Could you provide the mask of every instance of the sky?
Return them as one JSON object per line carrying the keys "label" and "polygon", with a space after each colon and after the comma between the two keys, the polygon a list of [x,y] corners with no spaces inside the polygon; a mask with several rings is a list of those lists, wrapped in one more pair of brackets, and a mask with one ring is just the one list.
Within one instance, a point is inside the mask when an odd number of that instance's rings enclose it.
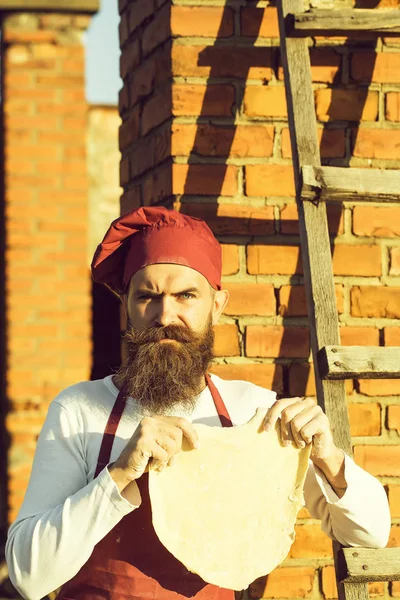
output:
{"label": "sky", "polygon": [[101,9],[92,19],[91,25],[85,35],[86,57],[86,97],[88,102],[94,104],[105,104],[116,105],[118,101],[118,92],[122,85],[119,75],[119,49],[118,26],[119,22],[118,5],[118,0],[101,0]]}

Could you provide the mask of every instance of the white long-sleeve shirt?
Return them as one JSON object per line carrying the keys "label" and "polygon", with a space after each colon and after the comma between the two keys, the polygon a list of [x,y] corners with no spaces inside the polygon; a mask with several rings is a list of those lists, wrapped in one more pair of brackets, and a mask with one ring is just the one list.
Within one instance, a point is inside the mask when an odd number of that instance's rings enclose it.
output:
{"label": "white long-sleeve shirt", "polygon": [[[60,393],[51,404],[38,442],[28,489],[17,519],[9,530],[6,553],[11,581],[24,597],[31,600],[38,600],[71,579],[89,558],[95,545],[127,514],[136,509],[120,493],[106,466],[94,479],[100,446],[108,418],[118,393],[110,375],[104,379],[76,384]],[[305,504],[312,516],[321,520],[322,529],[332,538],[347,546],[383,547],[387,544],[390,527],[390,515],[386,495],[379,481],[357,466],[350,458],[345,458],[345,475],[348,487],[343,497],[339,499],[320,471],[310,463],[304,489]],[[225,381],[216,376],[212,376],[234,424],[239,425],[248,421],[259,407],[268,408],[275,400],[275,393],[245,381]],[[137,401],[129,397],[114,440],[110,461],[115,461],[142,418]],[[207,387],[198,397],[194,411],[189,415],[176,409],[172,414],[182,416],[192,422],[216,426],[221,425],[209,390]]]}

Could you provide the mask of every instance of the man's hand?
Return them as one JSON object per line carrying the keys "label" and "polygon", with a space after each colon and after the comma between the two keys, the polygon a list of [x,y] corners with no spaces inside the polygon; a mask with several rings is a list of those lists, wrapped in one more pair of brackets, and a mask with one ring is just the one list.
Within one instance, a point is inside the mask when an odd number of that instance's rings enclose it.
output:
{"label": "man's hand", "polygon": [[181,450],[184,436],[192,448],[198,447],[198,435],[193,425],[183,418],[175,417],[154,416],[142,419],[137,428],[118,458],[108,470],[121,491],[123,490],[142,475],[147,467],[158,470],[162,470],[173,461],[173,457]]}
{"label": "man's hand", "polygon": [[283,398],[275,402],[266,415],[263,428],[267,431],[274,428],[278,419],[280,418],[280,429],[282,444],[287,445],[293,443],[300,448],[304,447],[308,444],[312,444],[310,457],[314,464],[320,468],[339,497],[343,496],[347,486],[344,474],[344,453],[335,446],[328,418],[312,398]]}

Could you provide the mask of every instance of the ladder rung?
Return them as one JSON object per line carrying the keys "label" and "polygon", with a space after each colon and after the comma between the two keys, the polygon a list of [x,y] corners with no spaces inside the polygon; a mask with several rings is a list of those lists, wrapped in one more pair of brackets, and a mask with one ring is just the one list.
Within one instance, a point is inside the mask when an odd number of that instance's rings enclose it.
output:
{"label": "ladder rung", "polygon": [[314,201],[321,200],[346,201],[364,201],[400,202],[400,170],[388,170],[382,169],[327,167],[303,166],[302,171],[302,186],[301,195],[302,199]]}
{"label": "ladder rung", "polygon": [[327,346],[322,348],[318,353],[318,364],[321,377],[325,379],[350,379],[359,377],[365,379],[389,379],[400,378],[400,347],[387,347],[341,346]]}
{"label": "ladder rung", "polygon": [[394,581],[400,580],[400,548],[395,548],[372,549],[368,548],[343,548],[344,564],[343,575],[340,579],[346,582],[361,582]]}
{"label": "ladder rung", "polygon": [[392,35],[399,35],[400,31],[400,10],[396,9],[358,9],[336,10],[325,10],[321,9],[298,13],[288,14],[286,18],[286,30],[288,36],[296,36],[303,37],[319,35],[328,36],[342,36],[366,33],[373,34],[377,36],[383,35],[387,36]]}

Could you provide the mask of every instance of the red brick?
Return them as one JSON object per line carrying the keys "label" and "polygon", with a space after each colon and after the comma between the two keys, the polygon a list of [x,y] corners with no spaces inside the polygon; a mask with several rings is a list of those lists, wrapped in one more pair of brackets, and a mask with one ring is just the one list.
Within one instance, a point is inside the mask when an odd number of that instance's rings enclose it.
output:
{"label": "red brick", "polygon": [[247,270],[249,274],[298,274],[302,273],[302,268],[300,250],[298,246],[273,246],[247,245]]}
{"label": "red brick", "polygon": [[389,274],[392,275],[400,275],[400,247],[395,247],[390,250],[390,267]]}
{"label": "red brick", "polygon": [[[298,217],[297,204],[287,204],[281,208],[280,220],[281,224],[281,234],[299,235]],[[342,205],[335,203],[326,205],[328,222],[328,228],[330,233],[336,236],[342,234],[344,230]]]}
{"label": "red brick", "polygon": [[379,436],[381,433],[381,409],[379,404],[350,403],[348,406],[351,434],[353,436]]}
{"label": "red brick", "polygon": [[294,363],[290,366],[289,373],[289,395],[297,397],[310,396],[315,396],[316,394],[314,375],[314,369],[312,363]]}
{"label": "red brick", "polygon": [[386,101],[386,119],[390,121],[399,122],[400,120],[400,93],[396,92],[388,92],[385,97]]}
{"label": "red brick", "polygon": [[222,274],[223,276],[235,274],[239,271],[239,253],[238,246],[231,244],[222,244]]}
{"label": "red brick", "polygon": [[[179,164],[173,163],[172,168],[173,194],[183,194],[225,196],[235,196],[238,191],[238,167],[231,165],[222,165],[216,164],[212,165],[194,164]],[[219,211],[221,206],[215,205],[207,205],[211,214]],[[181,204],[181,212],[184,212],[185,205]],[[203,205],[199,205],[199,212],[201,209]],[[210,209],[213,206],[214,210]]]}
{"label": "red brick", "polygon": [[400,518],[400,485],[388,485],[388,495],[390,507],[391,514],[393,518]]}
{"label": "red brick", "polygon": [[353,121],[376,121],[378,117],[378,103],[379,97],[378,92],[369,92],[365,90],[341,89],[323,89],[315,91],[316,111],[318,120],[325,122],[330,120]]}
{"label": "red brick", "polygon": [[172,128],[172,146],[171,151],[173,156],[187,156],[194,152],[202,156],[217,157],[268,157],[272,155],[274,136],[274,127],[266,125],[256,125],[248,126],[238,125],[234,127],[222,127],[204,124],[194,125],[179,124],[175,123]]}
{"label": "red brick", "polygon": [[[345,154],[345,131],[342,129],[318,129],[318,137],[320,144],[320,152],[322,158],[342,158]],[[291,151],[289,129],[282,129],[282,156],[285,158],[291,158]]]}
{"label": "red brick", "polygon": [[232,9],[228,7],[211,7],[203,6],[199,7],[191,6],[171,6],[171,34],[175,37],[185,36],[208,37],[219,37],[224,38],[232,36],[234,32],[234,15]]}
{"label": "red brick", "polygon": [[243,103],[244,113],[249,117],[260,117],[287,118],[287,112],[285,90],[284,86],[247,86],[245,91]]}
{"label": "red brick", "polygon": [[228,315],[249,315],[270,316],[276,314],[276,305],[273,284],[231,283],[227,283],[223,286],[230,292],[230,299],[224,312]]}
{"label": "red brick", "polygon": [[400,445],[384,445],[380,446],[374,445],[369,446],[365,445],[356,445],[354,449],[354,456],[355,460],[359,465],[370,473],[375,476],[400,476]]}
{"label": "red brick", "polygon": [[171,92],[170,85],[168,84],[162,89],[156,90],[151,97],[142,103],[142,109],[140,122],[141,124],[141,135],[146,136],[151,130],[160,125],[165,121],[172,118]]}
{"label": "red brick", "polygon": [[333,254],[333,270],[335,275],[372,276],[379,276],[382,274],[381,261],[381,250],[380,246],[374,245],[355,245],[335,244]]}
{"label": "red brick", "polygon": [[308,327],[272,326],[251,325],[246,327],[246,356],[253,357],[286,357],[290,358],[301,357],[307,358],[309,355],[309,332]]}
{"label": "red brick", "polygon": [[239,332],[237,326],[233,324],[222,324],[214,327],[215,336],[214,351],[215,356],[219,357],[222,356],[240,356],[239,337]]}
{"label": "red brick", "polygon": [[[164,42],[171,37],[171,28],[170,24],[171,18],[170,14],[171,12],[171,7],[168,3],[158,11],[153,13],[153,18],[147,25],[142,32],[141,37],[141,45],[144,57],[154,50]],[[131,7],[131,13],[135,10],[134,6]]]}
{"label": "red brick", "polygon": [[248,79],[259,79],[268,81],[272,78],[273,68],[273,52],[271,48],[260,47],[210,46],[193,46],[179,45],[175,43],[172,48],[172,70],[173,76],[194,77],[232,77]]}
{"label": "red brick", "polygon": [[387,129],[383,130],[379,129],[374,129],[360,128],[353,131],[353,144],[354,142],[353,156],[363,158],[392,159],[396,159],[400,154],[400,130]]}
{"label": "red brick", "polygon": [[120,57],[120,75],[123,80],[139,65],[141,58],[139,38],[134,39],[124,49]]}
{"label": "red brick", "polygon": [[136,107],[132,112],[128,118],[124,120],[120,127],[119,132],[119,147],[120,151],[123,151],[135,141],[139,138],[139,111]]}
{"label": "red brick", "polygon": [[391,396],[400,395],[400,381],[395,379],[360,379],[358,383],[359,383],[359,393],[372,397],[377,396]]}
{"label": "red brick", "polygon": [[400,405],[393,405],[388,407],[388,425],[389,429],[393,429],[397,430],[397,432],[400,436]]}
{"label": "red brick", "polygon": [[389,538],[388,547],[400,547],[400,526],[398,525],[392,525]]}
{"label": "red brick", "polygon": [[[284,285],[280,287],[279,298],[279,316],[307,316],[307,308],[305,291],[304,286],[296,285],[293,286],[289,285]],[[343,292],[343,286],[339,284],[335,284],[336,301],[339,313],[343,313],[344,309]]]}
{"label": "red brick", "polygon": [[[319,48],[310,49],[311,71],[313,82],[332,83],[337,80],[341,63],[341,55],[333,50],[319,47]],[[280,65],[278,72],[278,76],[280,80],[283,80],[283,70]]]}
{"label": "red brick", "polygon": [[332,556],[332,542],[324,532],[323,533],[319,524],[312,525],[308,524],[306,525],[297,525],[295,529],[296,531],[296,535],[295,540],[291,548],[289,556],[292,558],[324,558]]}
{"label": "red brick", "polygon": [[41,30],[37,29],[29,31],[30,30],[24,30],[17,28],[14,29],[9,26],[4,27],[3,39],[7,44],[16,43],[40,43],[44,42],[53,43],[57,43],[58,32],[53,30]]}
{"label": "red brick", "polygon": [[400,288],[396,287],[370,286],[356,286],[351,289],[351,315],[355,317],[398,318],[400,318]]}
{"label": "red brick", "polygon": [[390,238],[400,236],[400,207],[395,206],[391,207],[357,206],[353,208],[353,233],[358,236],[381,237],[388,237]]}
{"label": "red brick", "polygon": [[179,207],[180,212],[196,217],[204,219],[216,235],[262,235],[274,233],[274,215],[272,206],[259,207],[237,204],[194,204],[181,203]]}
{"label": "red brick", "polygon": [[[301,397],[306,396],[315,396],[316,392],[314,370],[314,365],[311,363],[293,363],[289,369],[289,392],[290,396],[297,396]],[[345,386],[346,394],[351,394],[353,390],[353,384],[352,380],[346,380]]]}
{"label": "red brick", "polygon": [[364,327],[342,326],[339,331],[340,331],[341,344],[344,346],[380,346],[379,335],[379,329],[375,327]]}
{"label": "red brick", "polygon": [[[172,166],[169,162],[163,164],[152,171],[151,174],[148,174],[143,183],[142,190],[142,195],[143,205],[146,206],[160,203],[165,201],[166,198],[170,198],[172,194]],[[140,195],[139,190],[140,186],[137,186],[137,196],[135,201],[139,201],[140,206]]]}
{"label": "red brick", "polygon": [[[247,266],[249,274],[302,274],[302,269],[301,253],[298,246],[267,246],[249,245],[247,249]],[[334,246],[333,263],[334,275],[377,276],[381,275],[381,250],[379,246],[348,246],[343,244]]]}
{"label": "red brick", "polygon": [[220,85],[216,84],[212,85],[184,84],[174,84],[172,87],[172,111],[175,116],[232,116],[233,112],[233,106],[235,102],[235,88],[231,85]]}
{"label": "red brick", "polygon": [[286,596],[292,598],[298,597],[302,598],[309,597],[312,592],[315,575],[315,570],[311,567],[280,567],[271,572],[268,576],[260,578],[250,585],[249,592],[249,597],[254,599],[265,598],[281,598],[283,589]]}
{"label": "red brick", "polygon": [[128,6],[128,11],[122,15],[122,20],[124,17],[126,13],[129,20],[128,27],[129,33],[131,33],[155,12],[155,9],[153,0],[136,0],[135,4]]}
{"label": "red brick", "polygon": [[123,214],[141,206],[141,191],[139,185],[134,188],[124,192],[121,197],[120,202],[121,214]]}
{"label": "red brick", "polygon": [[248,381],[265,388],[273,390],[279,394],[283,392],[283,382],[282,365],[276,364],[247,364],[214,364],[211,368],[211,372],[214,373],[224,379],[231,380],[243,380]]}
{"label": "red brick", "polygon": [[275,196],[279,197],[286,196],[294,197],[295,193],[293,169],[291,165],[267,164],[261,164],[259,165],[249,165],[245,167],[246,193],[247,196],[259,196],[266,197]]}
{"label": "red brick", "polygon": [[381,53],[376,53],[367,51],[354,53],[351,60],[351,76],[355,81],[365,83],[375,82],[378,83],[400,83],[400,55],[396,53],[391,53],[387,52]]}
{"label": "red brick", "polygon": [[396,581],[398,582],[392,582],[391,585],[391,595],[394,597],[400,597],[400,581]]}
{"label": "red brick", "polygon": [[400,395],[400,380],[392,379],[361,379],[358,381],[359,387],[359,393],[372,397],[377,396],[393,396]]}
{"label": "red brick", "polygon": [[252,7],[250,8],[242,8],[240,13],[241,25],[241,35],[248,37],[265,37],[263,38],[279,37],[279,31],[277,11],[275,7],[259,8]]}
{"label": "red brick", "polygon": [[384,330],[384,340],[385,346],[400,346],[400,327],[385,327]]}
{"label": "red brick", "polygon": [[134,71],[130,78],[130,83],[128,89],[130,104],[132,106],[143,99],[150,95],[154,89],[161,87],[170,80],[171,69],[169,52],[162,49],[154,52],[145,62],[141,64],[139,68]]}

